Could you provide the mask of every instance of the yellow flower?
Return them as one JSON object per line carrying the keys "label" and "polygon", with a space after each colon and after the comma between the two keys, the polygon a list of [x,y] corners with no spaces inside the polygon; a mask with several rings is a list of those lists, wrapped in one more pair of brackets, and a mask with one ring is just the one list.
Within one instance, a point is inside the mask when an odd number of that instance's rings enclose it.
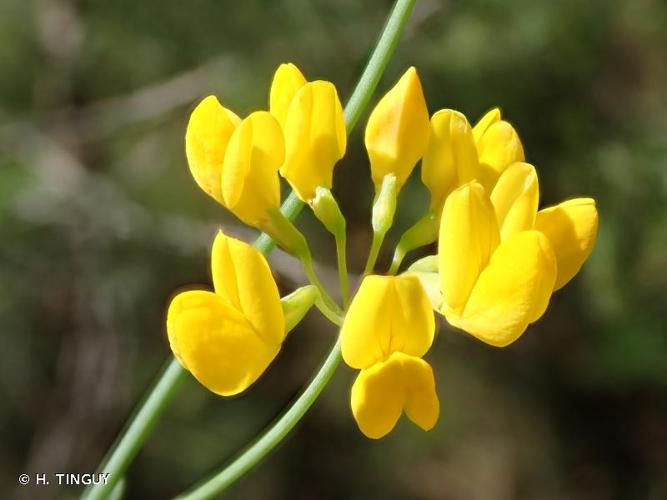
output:
{"label": "yellow flower", "polygon": [[471,127],[465,116],[456,110],[444,109],[436,112],[431,119],[428,146],[422,162],[422,180],[431,193],[431,209],[434,213],[439,214],[446,198],[453,190],[473,180],[478,180],[490,193],[500,175],[510,165],[524,160],[523,148],[515,130],[508,122],[501,120],[500,111],[496,108],[485,114],[475,126]]}
{"label": "yellow flower", "polygon": [[442,302],[440,309],[450,324],[464,330],[489,344],[500,347],[507,345],[516,340],[525,330],[529,324],[537,320],[545,311],[554,287],[557,272],[556,259],[549,239],[541,232],[534,230],[519,231],[502,240],[494,207],[482,185],[475,181],[456,189],[447,199],[444,206],[440,228],[439,243],[439,267]]}
{"label": "yellow flower", "polygon": [[578,198],[538,211],[539,189],[536,168],[527,163],[516,162],[503,169],[490,196],[480,183],[473,181],[458,188],[447,198],[441,219],[438,258],[442,301],[438,308],[451,324],[462,329],[488,343],[500,347],[515,341],[529,325],[542,316],[553,293],[574,277],[592,251],[597,233],[598,219],[595,201],[590,198]]}
{"label": "yellow flower", "polygon": [[545,234],[553,244],[558,265],[558,273],[554,290],[558,290],[570,281],[578,272],[592,251],[597,237],[598,215],[595,200],[588,198],[576,198],[539,211],[536,218],[535,228]]}
{"label": "yellow flower", "polygon": [[199,187],[223,205],[221,186],[222,167],[228,142],[234,130],[240,122],[240,118],[229,110],[223,107],[215,96],[208,96],[199,103],[192,113],[187,126],[185,139],[186,149],[186,154],[190,170]]}
{"label": "yellow flower", "polygon": [[491,199],[500,225],[501,238],[506,239],[517,232],[527,229],[535,229],[543,233],[550,241],[556,257],[558,271],[554,290],[559,289],[572,279],[580,269],[592,250],[597,236],[598,216],[595,201],[590,198],[578,198],[566,201],[558,205],[538,211],[539,195],[537,175],[533,166],[525,163],[515,163],[506,169],[500,177],[491,195]]}
{"label": "yellow flower", "polygon": [[180,293],[171,301],[167,316],[167,331],[171,349],[181,364],[203,385],[216,394],[223,396],[235,395],[247,389],[266,369],[278,353],[285,336],[285,321],[278,290],[266,260],[254,247],[219,232],[214,241],[212,252],[212,273],[215,292],[197,290]]}
{"label": "yellow flower", "polygon": [[214,96],[209,96],[202,101],[191,114],[186,133],[186,154],[192,175],[201,188],[248,225],[259,227],[266,219],[266,211],[271,208],[278,208],[280,204],[280,187],[278,171],[284,159],[284,142],[280,125],[269,112],[254,112],[242,121],[230,111],[224,108]]}
{"label": "yellow flower", "polygon": [[515,162],[521,162],[525,160],[524,151],[519,137],[513,126],[508,122],[501,119],[501,113],[499,109],[495,108],[484,115],[473,129],[473,133],[477,149],[480,168],[478,179],[488,191],[492,189],[500,174],[510,165]]}
{"label": "yellow flower", "polygon": [[293,63],[284,63],[279,66],[274,75],[270,90],[270,112],[278,121],[282,127],[284,127],[290,104],[299,89],[307,83],[306,79],[298,68]]}
{"label": "yellow flower", "polygon": [[259,227],[267,220],[267,210],[278,209],[280,205],[280,186],[278,170],[284,159],[284,144],[282,132],[276,119],[267,112],[259,111],[251,114],[241,122],[230,137],[224,159],[221,178],[223,205],[248,225]]}
{"label": "yellow flower", "polygon": [[411,66],[391,90],[387,92],[378,103],[369,117],[365,132],[365,144],[369,155],[372,178],[378,191],[386,174],[396,175],[398,190],[402,187],[427,147],[429,130],[429,116],[421,84],[416,69]]}
{"label": "yellow flower", "polygon": [[294,64],[282,64],[275,73],[270,94],[270,111],[280,123],[284,131],[286,152],[284,163],[280,169],[281,175],[286,178],[301,199],[306,202],[314,198],[318,186],[330,189],[332,186],[334,165],[345,155],[347,140],[343,109],[335,86],[329,81],[319,81],[308,82]]}
{"label": "yellow flower", "polygon": [[422,180],[431,193],[431,208],[434,212],[439,213],[448,194],[458,187],[475,179],[479,170],[479,165],[476,147],[471,126],[465,116],[460,112],[448,109],[443,109],[434,114],[430,122],[430,136],[428,145],[422,161]]}
{"label": "yellow flower", "polygon": [[354,382],[351,393],[351,404],[354,417],[364,435],[373,439],[378,439],[389,433],[395,426],[404,410],[408,418],[425,431],[432,429],[439,418],[439,402],[435,388],[435,381],[431,366],[425,361],[417,357],[395,352],[385,361],[381,361],[362,371]]}
{"label": "yellow flower", "polygon": [[435,324],[430,302],[418,278],[410,275],[394,276],[372,276],[365,277],[357,294],[353,299],[341,330],[341,346],[343,358],[349,366],[361,370],[353,386],[351,404],[354,416],[362,432],[370,438],[380,438],[392,430],[404,409],[411,420],[427,431],[435,425],[439,412],[439,407],[433,374],[430,366],[420,358],[427,352],[433,342]]}
{"label": "yellow flower", "polygon": [[315,197],[317,187],[332,188],[333,170],[336,162],[344,156],[346,149],[346,132],[342,106],[335,87],[330,81],[313,81],[305,84],[295,95],[290,105],[284,127],[286,152],[285,161],[280,170],[281,175],[285,177],[303,201],[309,201]]}

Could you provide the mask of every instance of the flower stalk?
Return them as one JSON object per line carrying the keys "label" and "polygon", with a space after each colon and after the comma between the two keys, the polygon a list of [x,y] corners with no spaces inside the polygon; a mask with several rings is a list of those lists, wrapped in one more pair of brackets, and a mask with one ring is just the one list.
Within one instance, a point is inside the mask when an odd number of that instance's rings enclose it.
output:
{"label": "flower stalk", "polygon": [[386,174],[383,179],[375,198],[372,211],[372,223],[373,235],[371,247],[364,271],[364,275],[370,274],[373,270],[386,234],[391,227],[393,223],[395,212],[398,192],[397,179],[395,175],[391,174]]}

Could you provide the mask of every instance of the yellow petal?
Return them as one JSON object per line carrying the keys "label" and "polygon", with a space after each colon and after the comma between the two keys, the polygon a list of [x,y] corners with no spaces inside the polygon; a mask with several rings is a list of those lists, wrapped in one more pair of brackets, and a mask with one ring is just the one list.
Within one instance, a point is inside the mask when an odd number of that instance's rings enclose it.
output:
{"label": "yellow petal", "polygon": [[234,113],[224,108],[215,96],[208,96],[199,103],[192,113],[187,126],[185,139],[187,160],[191,172],[199,187],[219,202],[223,204],[221,188],[221,177],[223,160],[229,139],[240,120]]}
{"label": "yellow petal", "polygon": [[373,275],[365,277],[350,307],[341,330],[341,345],[343,358],[349,366],[359,369],[366,368],[396,352],[401,352],[415,356],[423,356],[432,345],[435,329],[434,315],[428,298],[418,278],[412,275],[390,276],[380,276]]}
{"label": "yellow petal", "polygon": [[477,148],[481,171],[479,177],[480,181],[489,192],[492,189],[499,175],[511,164],[517,162],[521,162],[525,159],[522,145],[518,135],[514,128],[507,122],[502,120],[491,124],[485,131],[477,142]]}
{"label": "yellow petal", "polygon": [[574,277],[590,254],[594,246],[597,234],[598,222],[598,215],[595,200],[588,198],[579,198],[564,202],[556,206],[544,209],[537,213],[535,228],[545,234],[551,242],[558,263],[558,275],[554,286],[554,290],[561,288]]}
{"label": "yellow petal", "polygon": [[307,81],[299,69],[292,63],[284,63],[279,66],[274,75],[270,91],[270,113],[277,119],[281,126],[284,126],[290,103],[297,92]]}
{"label": "yellow petal", "polygon": [[491,194],[491,200],[495,209],[500,229],[501,240],[505,240],[511,235],[524,230],[532,229],[535,221],[539,199],[539,190],[537,173],[532,165],[520,161],[509,166],[500,176]]}
{"label": "yellow petal", "polygon": [[346,133],[342,106],[335,87],[330,81],[315,81],[306,84],[299,89],[290,105],[284,127],[286,153],[284,165],[280,169],[281,175],[286,178],[303,201],[307,201],[315,197],[316,187],[321,186],[327,188],[332,188],[333,170],[336,162],[344,156],[346,148]]}
{"label": "yellow petal", "polygon": [[240,240],[230,237],[219,231],[213,243],[211,262],[214,287],[216,292],[244,316],[263,340],[270,344],[279,344],[285,337],[285,322],[278,288],[265,257],[254,247]]}
{"label": "yellow petal", "polygon": [[223,204],[247,225],[257,226],[266,219],[266,211],[270,208],[278,208],[280,204],[280,185],[277,171],[284,159],[284,142],[281,128],[275,118],[267,112],[252,112],[233,132],[228,144],[224,159],[221,180]]}
{"label": "yellow petal", "polygon": [[494,253],[488,266],[481,274],[462,312],[445,308],[444,313],[449,323],[496,347],[504,347],[519,338],[529,324],[539,319],[546,309],[552,292],[556,276],[556,262],[549,240],[539,231],[532,230],[515,234],[500,244]]}
{"label": "yellow petal", "polygon": [[393,88],[383,96],[370,115],[365,132],[365,143],[370,161],[372,178],[377,188],[386,174],[394,174],[397,178],[399,189],[406,181],[418,160],[422,157],[427,146],[430,125],[429,115],[420,81],[415,68],[411,66]]}
{"label": "yellow petal", "polygon": [[477,152],[471,128],[465,116],[456,110],[443,109],[434,114],[431,120],[429,142],[422,161],[422,180],[431,192],[431,208],[440,211],[448,194],[457,187],[475,179],[478,166]]}
{"label": "yellow petal", "polygon": [[473,128],[473,134],[475,142],[479,142],[482,136],[491,125],[501,120],[501,112],[499,108],[493,108],[484,115],[477,123]]}
{"label": "yellow petal", "polygon": [[258,337],[252,327],[240,312],[235,309],[219,295],[203,291],[189,291],[177,295],[170,304],[167,319],[167,328],[171,348],[183,366],[203,385],[213,392],[223,396],[235,395],[245,390],[263,373],[279,351],[280,344],[268,344]]}
{"label": "yellow petal", "polygon": [[465,304],[480,274],[487,264],[499,241],[499,234],[496,216],[490,200],[483,187],[478,182],[472,182],[459,188],[449,195],[445,203],[441,220],[439,236],[439,262],[440,280],[443,299],[449,308],[460,308]]}
{"label": "yellow petal", "polygon": [[435,388],[435,382],[432,369],[427,362],[419,358],[400,353],[394,353],[388,360],[375,364],[369,368],[361,371],[353,385],[351,395],[351,405],[354,417],[362,433],[371,439],[378,439],[388,434],[395,426],[403,410],[413,422],[426,431],[433,428],[439,418],[439,402]]}

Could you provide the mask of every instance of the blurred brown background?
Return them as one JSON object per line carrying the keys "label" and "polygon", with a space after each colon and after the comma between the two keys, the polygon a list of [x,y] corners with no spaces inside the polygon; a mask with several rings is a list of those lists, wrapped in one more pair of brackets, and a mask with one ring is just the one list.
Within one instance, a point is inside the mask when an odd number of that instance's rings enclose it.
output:
{"label": "blurred brown background", "polygon": [[[546,499],[667,499],[667,94],[667,3],[656,0],[537,0],[420,1],[379,90],[383,93],[409,64],[418,66],[431,111],[444,107],[458,108],[473,120],[497,104],[520,131],[529,160],[538,167],[544,204],[581,194],[596,197],[602,221],[596,250],[580,275],[554,297],[547,315],[513,346],[499,351],[443,326],[427,359],[434,364],[442,407],[440,423],[428,434],[403,421],[389,438],[376,442],[363,438],[350,415],[348,393],[354,372],[343,366],[299,428],[268,459],[229,490],[229,498]],[[334,80],[343,99],[349,95],[392,3],[386,0],[288,1],[132,1],[0,0],[0,472],[0,498],[73,498],[79,489],[18,487],[18,473],[92,471],[169,354],[164,327],[165,306],[175,289],[193,283],[208,284],[208,249],[217,225],[249,239],[255,237],[197,188],[188,173],[183,150],[184,127],[190,110],[201,97],[213,92],[240,114],[266,106],[270,79],[279,62],[295,61],[308,77]],[[163,498],[177,493],[220,466],[278,415],[318,366],[337,332],[313,312],[290,338],[270,370],[246,395],[229,401],[214,397],[189,378],[128,473],[127,498]],[[335,189],[349,222],[351,268],[358,273],[368,249],[371,187],[361,136],[366,114],[350,139],[348,155],[337,169]],[[429,201],[417,175],[402,193],[399,219],[389,241],[420,216]],[[305,231],[324,270],[336,261],[330,237],[304,212],[297,223]],[[293,260],[275,253],[272,259],[284,293],[302,280]],[[390,255],[387,244],[378,268],[385,269]]]}

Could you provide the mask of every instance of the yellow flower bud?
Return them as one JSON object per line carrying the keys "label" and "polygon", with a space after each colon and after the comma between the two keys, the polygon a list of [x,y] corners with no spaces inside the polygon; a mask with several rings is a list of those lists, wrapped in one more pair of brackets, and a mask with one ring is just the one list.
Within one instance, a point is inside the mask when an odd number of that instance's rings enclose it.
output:
{"label": "yellow flower bud", "polygon": [[363,369],[383,360],[396,351],[419,357],[423,356],[431,346],[435,330],[434,317],[429,300],[418,278],[410,275],[392,276],[382,276],[372,275],[364,278],[360,287],[350,306],[341,331],[341,347],[343,359],[352,368]]}
{"label": "yellow flower bud", "polygon": [[491,125],[501,120],[501,112],[499,108],[493,108],[484,115],[477,123],[473,128],[473,134],[475,142],[478,143],[481,139],[482,136]]}
{"label": "yellow flower bud", "polygon": [[417,357],[395,352],[385,361],[379,362],[360,372],[352,387],[351,398],[352,411],[361,431],[369,438],[378,439],[389,433],[395,426],[404,410],[408,418],[425,431],[432,429],[439,418],[439,402],[435,388],[435,381],[432,368],[427,362]]}
{"label": "yellow flower bud", "polygon": [[475,138],[480,166],[477,178],[484,186],[490,192],[498,178],[507,167],[513,163],[525,161],[524,151],[518,134],[511,124],[501,119],[500,111],[496,108],[487,113],[475,126],[472,132]]}
{"label": "yellow flower bud", "polygon": [[465,116],[460,112],[448,109],[443,109],[434,114],[430,122],[430,136],[428,145],[422,161],[422,180],[431,193],[431,209],[435,212],[439,213],[448,194],[459,186],[476,179],[478,168],[477,152],[471,126]]}
{"label": "yellow flower bud", "polygon": [[328,189],[332,187],[334,165],[345,155],[347,141],[343,110],[335,86],[329,81],[313,81],[300,87],[291,101],[283,127],[286,147],[285,161],[280,170],[281,175],[285,177],[303,201],[308,201],[315,197],[317,187],[321,186]]}
{"label": "yellow flower bud", "polygon": [[284,143],[281,129],[275,118],[267,112],[260,111],[253,113],[243,120],[230,137],[224,157],[221,179],[222,195],[222,204],[248,225],[259,227],[268,219],[267,210],[278,209],[280,202],[280,187],[278,170],[284,159]]}
{"label": "yellow flower bud", "polygon": [[171,302],[167,316],[167,329],[170,346],[180,363],[203,385],[216,394],[223,396],[235,395],[247,389],[266,369],[278,353],[285,336],[285,320],[277,287],[265,258],[254,247],[219,232],[213,245],[212,258],[212,271],[215,292],[197,290],[180,293]]}
{"label": "yellow flower bud", "polygon": [[369,155],[372,178],[378,189],[385,175],[392,174],[396,176],[399,189],[403,186],[416,164],[422,156],[427,146],[430,125],[429,115],[420,81],[416,69],[411,66],[393,88],[388,91],[377,104],[369,117],[365,132],[365,144]]}
{"label": "yellow flower bud", "polygon": [[290,104],[297,92],[307,81],[299,69],[293,63],[287,63],[279,66],[274,75],[270,91],[270,112],[278,121],[280,125],[284,127]]}
{"label": "yellow flower bud", "polygon": [[192,113],[187,126],[185,140],[187,161],[191,172],[199,187],[219,202],[223,204],[221,188],[221,182],[222,166],[228,142],[234,130],[240,122],[239,117],[229,110],[223,107],[215,96],[208,96],[199,103]]}

